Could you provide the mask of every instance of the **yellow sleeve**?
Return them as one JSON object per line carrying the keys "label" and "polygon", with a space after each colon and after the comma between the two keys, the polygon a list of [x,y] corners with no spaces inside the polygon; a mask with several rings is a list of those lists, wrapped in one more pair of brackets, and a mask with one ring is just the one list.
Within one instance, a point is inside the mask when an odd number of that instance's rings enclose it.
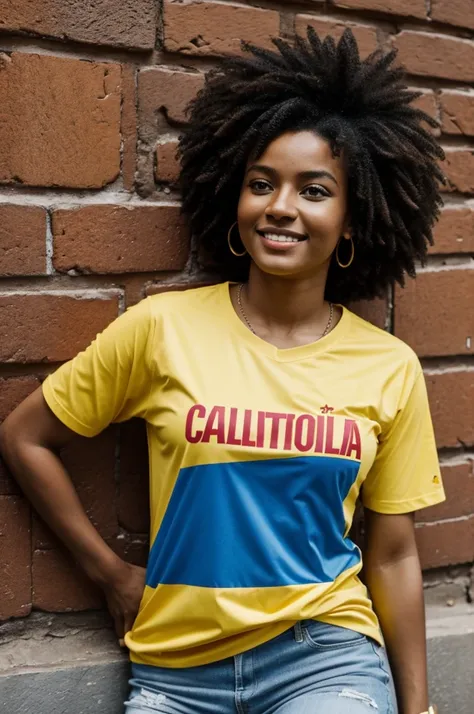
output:
{"label": "yellow sleeve", "polygon": [[404,404],[400,405],[393,421],[385,433],[381,434],[375,460],[363,485],[361,499],[364,506],[379,513],[398,514],[414,511],[444,501],[445,497],[440,471],[424,376],[420,369],[412,387]]}
{"label": "yellow sleeve", "polygon": [[42,387],[46,402],[55,415],[69,428],[81,435],[92,437],[100,432],[111,423],[123,421],[136,416],[146,418],[149,395],[153,377],[152,371],[151,348],[153,341],[153,322],[150,308],[149,299],[145,299],[114,320],[92,343],[87,349],[63,365],[45,380]]}

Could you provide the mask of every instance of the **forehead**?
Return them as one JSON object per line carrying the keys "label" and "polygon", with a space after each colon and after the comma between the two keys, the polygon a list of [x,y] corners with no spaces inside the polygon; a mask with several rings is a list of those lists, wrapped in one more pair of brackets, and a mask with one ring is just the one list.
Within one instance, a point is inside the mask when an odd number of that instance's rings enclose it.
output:
{"label": "forehead", "polygon": [[334,157],[329,142],[314,132],[306,131],[288,132],[281,135],[271,142],[258,159],[257,163],[267,165],[282,173],[299,173],[324,169],[329,170],[332,174],[337,174],[336,178],[342,177],[345,172],[344,162],[341,156]]}

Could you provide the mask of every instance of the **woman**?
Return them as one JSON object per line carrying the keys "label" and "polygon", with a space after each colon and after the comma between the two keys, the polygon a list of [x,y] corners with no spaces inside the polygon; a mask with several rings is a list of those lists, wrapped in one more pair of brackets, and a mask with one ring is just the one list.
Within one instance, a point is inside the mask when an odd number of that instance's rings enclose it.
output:
{"label": "woman", "polygon": [[[276,53],[246,45],[249,57],[227,59],[209,78],[190,109],[190,127],[180,143],[184,208],[198,243],[233,281],[211,287],[149,297],[114,321],[87,350],[53,374],[3,423],[2,448],[25,493],[93,580],[103,586],[118,632],[131,652],[133,679],[127,714],[166,713],[345,714],[395,714],[416,714],[428,711],[422,582],[414,535],[413,511],[444,500],[422,370],[414,353],[398,339],[355,316],[340,303],[381,294],[423,260],[440,203],[437,181],[443,179],[436,162],[443,152],[419,122],[435,122],[409,104],[417,94],[407,91],[389,53],[360,61],[354,37],[348,29],[337,46],[308,29],[308,41],[297,38],[294,47],[275,39]],[[56,452],[75,433],[93,437],[109,424],[138,416],[146,420],[149,444],[151,497],[151,549],[147,571],[122,562],[104,543],[86,517]],[[348,536],[358,496],[365,508],[367,540],[363,585],[361,553]]]}

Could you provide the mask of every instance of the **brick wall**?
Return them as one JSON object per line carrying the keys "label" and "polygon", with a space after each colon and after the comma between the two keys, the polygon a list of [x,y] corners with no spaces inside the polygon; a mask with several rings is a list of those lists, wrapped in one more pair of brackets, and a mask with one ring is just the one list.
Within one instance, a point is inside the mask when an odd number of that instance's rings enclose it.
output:
{"label": "brick wall", "polygon": [[[428,264],[417,280],[388,300],[357,307],[365,316],[389,328],[417,350],[424,364],[449,502],[420,514],[417,531],[424,567],[447,579],[454,565],[466,573],[474,558],[474,314],[472,308],[474,290],[474,12],[471,0],[252,0],[248,2],[175,0],[98,0],[94,4],[63,0],[5,0],[0,17],[0,420],[61,362],[72,357],[127,306],[160,289],[205,283],[209,278],[191,250],[187,233],[179,215],[174,152],[184,108],[221,52],[238,49],[238,37],[268,46],[270,35],[290,36],[308,24],[338,37],[346,25],[354,28],[364,55],[378,47],[397,47],[409,74],[409,85],[424,89],[419,105],[441,121],[441,138],[448,152],[446,202]],[[42,522],[31,511],[4,466],[0,462],[0,617],[25,616],[33,609],[57,611],[93,608],[102,604],[100,595],[77,569]],[[78,438],[63,455],[89,514],[106,540],[126,557],[142,563],[146,555],[147,509],[146,455],[142,425],[134,423],[108,430],[93,441]]]}

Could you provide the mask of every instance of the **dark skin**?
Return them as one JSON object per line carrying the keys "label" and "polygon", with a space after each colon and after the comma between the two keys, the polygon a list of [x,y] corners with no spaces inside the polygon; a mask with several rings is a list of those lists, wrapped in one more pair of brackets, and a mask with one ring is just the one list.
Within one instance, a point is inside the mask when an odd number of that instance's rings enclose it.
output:
{"label": "dark skin", "polygon": [[[350,222],[347,213],[347,172],[343,157],[334,157],[328,143],[312,132],[286,133],[273,141],[257,161],[250,161],[241,192],[238,211],[238,226],[241,238],[252,259],[249,278],[243,297],[246,314],[258,336],[282,349],[314,342],[322,335],[328,321],[329,307],[324,300],[324,290],[331,256],[341,238],[350,239]],[[38,388],[0,426],[0,449],[24,492],[44,519],[62,540],[92,580],[103,588],[120,639],[131,628],[141,600],[145,582],[145,570],[121,560],[102,539],[90,522],[57,453],[75,435],[53,415]],[[419,714],[428,708],[424,614],[421,572],[416,547],[412,514],[384,515],[366,510],[367,547],[364,562],[364,574],[384,635],[395,678],[401,714]],[[282,233],[289,232],[299,241],[281,244]],[[336,307],[332,328],[340,318],[340,308]],[[235,286],[231,295],[238,315]]]}

